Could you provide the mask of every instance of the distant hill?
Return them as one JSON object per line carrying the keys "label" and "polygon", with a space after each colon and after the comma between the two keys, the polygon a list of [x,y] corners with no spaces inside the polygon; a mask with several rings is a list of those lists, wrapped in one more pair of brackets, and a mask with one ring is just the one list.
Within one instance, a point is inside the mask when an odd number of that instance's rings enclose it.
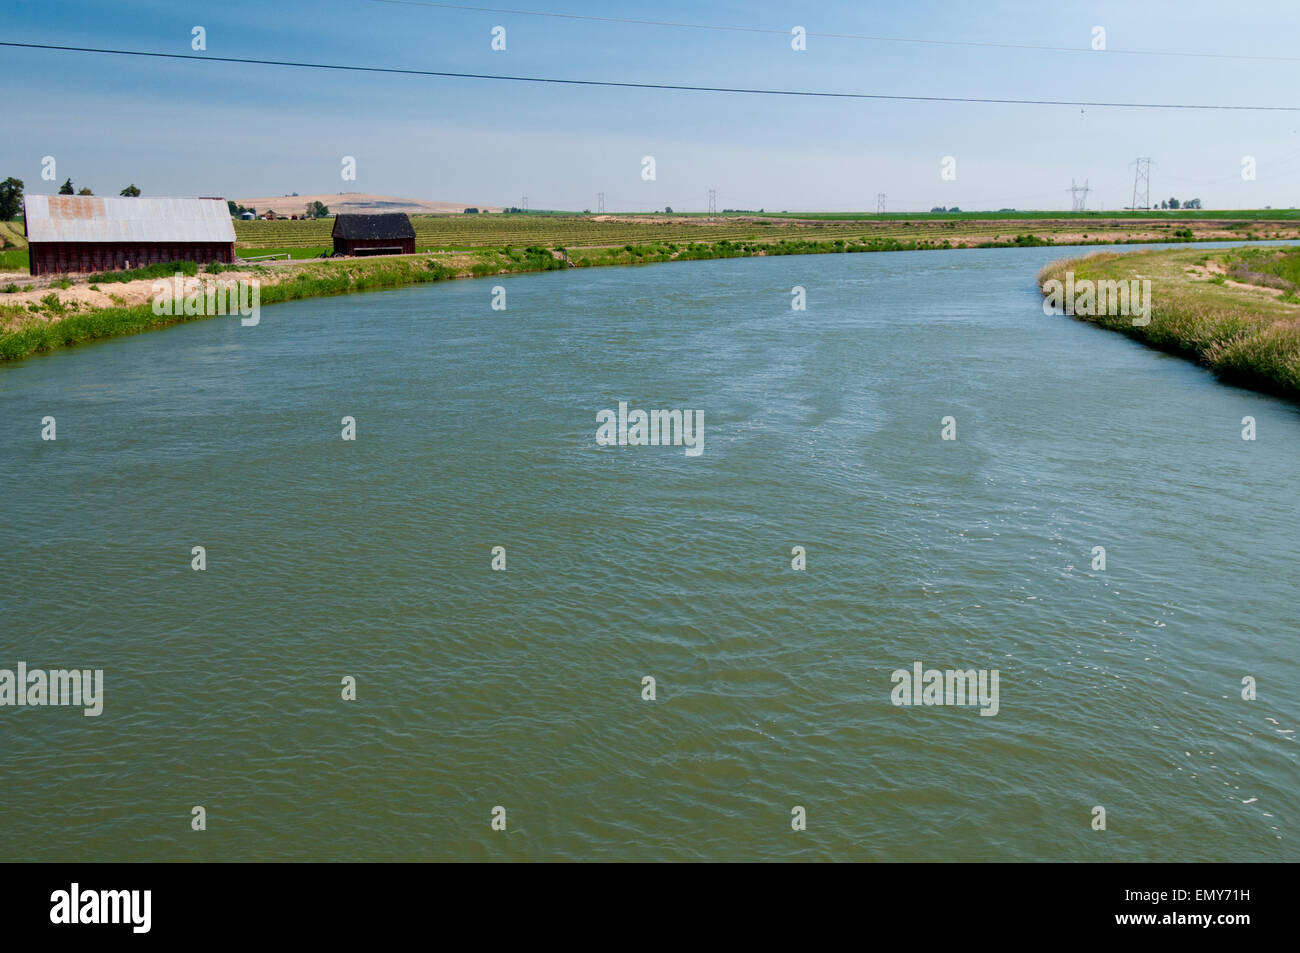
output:
{"label": "distant hill", "polygon": [[303,213],[305,206],[319,200],[333,213],[405,212],[409,214],[432,214],[461,213],[465,208],[474,207],[483,212],[500,212],[503,208],[466,203],[450,203],[362,193],[342,193],[338,194],[308,194],[293,196],[238,198],[233,199],[237,204],[256,209],[259,214],[272,210],[279,214],[291,215]]}

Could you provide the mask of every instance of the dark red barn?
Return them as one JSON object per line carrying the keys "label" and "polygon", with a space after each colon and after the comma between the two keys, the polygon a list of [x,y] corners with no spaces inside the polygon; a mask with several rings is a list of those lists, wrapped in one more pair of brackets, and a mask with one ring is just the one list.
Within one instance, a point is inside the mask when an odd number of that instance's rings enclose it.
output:
{"label": "dark red barn", "polygon": [[351,214],[336,215],[332,233],[335,254],[359,256],[393,254],[415,254],[415,231],[406,213]]}
{"label": "dark red barn", "polygon": [[112,271],[174,261],[233,263],[235,235],[226,202],[219,199],[203,199],[30,195],[24,198],[24,219],[29,248],[30,274]]}

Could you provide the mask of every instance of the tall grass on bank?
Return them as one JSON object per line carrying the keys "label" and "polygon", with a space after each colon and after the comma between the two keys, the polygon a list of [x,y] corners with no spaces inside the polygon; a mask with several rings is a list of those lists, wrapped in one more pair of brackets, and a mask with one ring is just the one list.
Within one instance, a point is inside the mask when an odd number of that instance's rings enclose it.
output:
{"label": "tall grass on bank", "polygon": [[[1300,401],[1300,308],[1259,292],[1228,286],[1192,269],[1210,257],[1203,253],[1167,250],[1124,254],[1102,253],[1051,262],[1038,275],[1039,290],[1050,279],[1065,281],[1066,272],[1073,271],[1076,285],[1081,280],[1125,280],[1144,276],[1152,281],[1152,310],[1148,326],[1134,326],[1130,315],[1078,315],[1078,319],[1129,335],[1153,347],[1198,361],[1227,381]],[[1292,267],[1273,255],[1278,249],[1268,249],[1270,261],[1280,272]],[[1281,250],[1282,258],[1300,255],[1294,248]],[[1230,260],[1233,253],[1226,250],[1220,258]]]}
{"label": "tall grass on bank", "polygon": [[[0,360],[12,360],[55,348],[97,339],[121,336],[189,321],[205,319],[209,315],[155,315],[151,304],[103,309],[80,313],[64,311],[53,295],[53,301],[43,302],[49,315],[57,320],[27,319],[11,330],[0,332]],[[285,301],[394,287],[453,278],[457,272],[434,261],[395,259],[380,263],[370,262],[350,268],[322,269],[306,268],[295,273],[291,279],[262,284],[258,292],[262,305]],[[174,269],[156,277],[165,277],[181,269]],[[193,263],[189,264],[189,274],[195,274]]]}

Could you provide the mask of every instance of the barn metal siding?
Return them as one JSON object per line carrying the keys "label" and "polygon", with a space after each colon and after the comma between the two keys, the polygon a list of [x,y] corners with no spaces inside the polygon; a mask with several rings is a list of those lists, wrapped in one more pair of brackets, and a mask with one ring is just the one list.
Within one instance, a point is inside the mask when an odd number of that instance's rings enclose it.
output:
{"label": "barn metal siding", "polygon": [[135,268],[169,261],[234,262],[235,233],[225,201],[215,199],[118,198],[32,195],[24,198],[24,213],[29,246],[30,273],[36,275],[55,273],[101,271]]}
{"label": "barn metal siding", "polygon": [[415,238],[388,238],[354,239],[336,237],[333,241],[335,254],[350,255],[364,254],[368,250],[377,250],[382,249],[391,254],[415,254]]}
{"label": "barn metal siding", "polygon": [[223,200],[210,199],[140,198],[109,198],[88,196],[32,195],[24,199],[29,241],[116,242],[234,242],[236,238],[228,207]]}
{"label": "barn metal siding", "polygon": [[31,242],[29,246],[29,271],[34,276],[47,274],[108,271],[138,268],[165,262],[181,261],[234,263],[236,257],[233,243],[187,243]]}

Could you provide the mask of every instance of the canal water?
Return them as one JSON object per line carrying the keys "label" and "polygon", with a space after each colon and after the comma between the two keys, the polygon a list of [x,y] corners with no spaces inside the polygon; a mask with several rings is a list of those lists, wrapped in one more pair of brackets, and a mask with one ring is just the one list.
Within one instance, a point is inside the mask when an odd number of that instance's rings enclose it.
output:
{"label": "canal water", "polygon": [[[1043,315],[1036,271],[1072,249],[1034,248],[720,260],[464,281],[266,307],[255,328],[226,317],[65,350],[0,368],[0,669],[102,669],[103,713],[53,706],[0,708],[0,851],[12,860],[368,860],[393,859],[1246,861],[1299,859],[1296,473],[1300,472],[1300,415],[1294,405],[1222,384],[1200,367],[1066,317]],[[704,448],[598,445],[597,414],[620,406],[702,413]],[[997,704],[894,704],[916,667],[997,675]],[[56,418],[56,440],[41,440],[44,417]]]}

